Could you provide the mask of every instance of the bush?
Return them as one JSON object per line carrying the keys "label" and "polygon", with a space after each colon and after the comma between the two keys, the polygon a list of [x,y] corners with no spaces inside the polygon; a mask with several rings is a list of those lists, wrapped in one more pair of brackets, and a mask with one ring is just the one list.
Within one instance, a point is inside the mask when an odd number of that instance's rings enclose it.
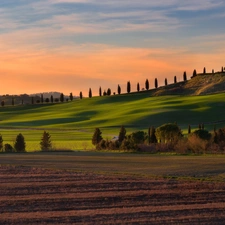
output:
{"label": "bush", "polygon": [[210,140],[211,136],[211,132],[210,134],[207,130],[200,129],[198,130],[197,130],[193,132],[190,134],[188,135],[191,136],[195,136],[203,140]]}
{"label": "bush", "polygon": [[9,144],[7,142],[4,146],[4,148],[5,152],[9,153],[14,152],[14,148]]}

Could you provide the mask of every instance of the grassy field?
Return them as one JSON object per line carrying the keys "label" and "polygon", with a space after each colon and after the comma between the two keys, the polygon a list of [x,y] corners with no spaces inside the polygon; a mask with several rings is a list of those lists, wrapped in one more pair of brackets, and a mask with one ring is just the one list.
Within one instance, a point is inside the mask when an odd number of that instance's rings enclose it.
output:
{"label": "grassy field", "polygon": [[52,136],[52,140],[55,144],[56,148],[79,149],[85,148],[90,149],[94,147],[91,144],[91,138],[96,127],[101,129],[104,138],[110,139],[119,133],[120,126],[124,125],[128,133],[138,130],[147,130],[149,126],[153,126],[157,127],[165,123],[176,122],[181,128],[184,134],[186,133],[189,123],[193,129],[197,128],[199,123],[204,123],[206,129],[212,130],[215,124],[217,128],[225,126],[225,93],[201,96],[179,96],[175,95],[167,96],[151,97],[148,91],[143,92],[111,96],[87,98],[81,100],[77,99],[71,102],[52,104],[26,105],[9,106],[0,108],[0,132],[3,136],[4,141],[12,143],[18,133],[22,133],[25,137],[28,150],[38,150],[41,137],[44,130],[48,131]]}

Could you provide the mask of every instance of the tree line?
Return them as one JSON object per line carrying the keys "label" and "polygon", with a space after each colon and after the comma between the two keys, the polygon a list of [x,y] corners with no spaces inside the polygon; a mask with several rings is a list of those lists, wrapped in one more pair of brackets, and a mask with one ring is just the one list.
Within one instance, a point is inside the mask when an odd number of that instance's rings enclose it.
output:
{"label": "tree line", "polygon": [[124,126],[121,126],[120,130],[116,139],[111,140],[103,139],[101,130],[98,128],[95,129],[92,139],[92,143],[97,150],[116,150],[141,151],[154,153],[161,152],[173,152],[185,154],[194,153],[194,154],[211,153],[225,153],[225,127],[220,129],[216,130],[216,128],[211,132],[210,132],[204,128],[204,124],[199,124],[198,128],[191,132],[191,125],[188,126],[188,134],[184,136],[179,126],[175,123],[162,124],[163,125],[156,128],[152,126],[148,128],[147,132],[141,131],[137,131],[127,134]]}

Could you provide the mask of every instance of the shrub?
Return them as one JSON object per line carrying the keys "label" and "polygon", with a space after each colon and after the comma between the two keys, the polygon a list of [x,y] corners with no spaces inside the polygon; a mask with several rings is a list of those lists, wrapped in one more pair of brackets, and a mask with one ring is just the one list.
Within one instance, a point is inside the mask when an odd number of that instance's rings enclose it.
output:
{"label": "shrub", "polygon": [[199,129],[200,130],[196,130],[189,135],[190,136],[195,136],[203,140],[210,140],[211,136],[211,132],[210,134],[207,130]]}
{"label": "shrub", "polygon": [[5,152],[9,153],[14,152],[14,148],[9,144],[7,142],[4,146],[4,148]]}

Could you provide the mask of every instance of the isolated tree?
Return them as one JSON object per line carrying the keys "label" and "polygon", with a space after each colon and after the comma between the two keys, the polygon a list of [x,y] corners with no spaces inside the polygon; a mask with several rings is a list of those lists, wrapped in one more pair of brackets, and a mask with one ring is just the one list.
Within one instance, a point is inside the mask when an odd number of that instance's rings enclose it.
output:
{"label": "isolated tree", "polygon": [[177,78],[178,77],[174,76],[174,83],[177,83]]}
{"label": "isolated tree", "polygon": [[157,143],[157,139],[155,134],[156,130],[155,130],[154,126],[150,127],[149,126],[148,132],[148,136],[149,144],[152,143]]}
{"label": "isolated tree", "polygon": [[149,83],[148,79],[146,79],[145,84],[146,91],[147,90],[149,90]]}
{"label": "isolated tree", "polygon": [[195,69],[194,69],[193,73],[193,77],[196,77],[197,75],[197,73]]}
{"label": "isolated tree", "polygon": [[5,101],[3,99],[1,102],[1,106],[4,107],[5,103]]}
{"label": "isolated tree", "polygon": [[92,91],[90,87],[89,90],[89,98],[92,98]]}
{"label": "isolated tree", "polygon": [[183,136],[181,130],[177,125],[178,124],[173,123],[169,123],[161,126],[156,129],[156,133],[155,134],[157,138],[157,140],[163,143],[167,143],[169,142],[173,143],[179,140]]}
{"label": "isolated tree", "polygon": [[112,89],[108,88],[107,93],[108,96],[112,95],[111,94],[111,90]]}
{"label": "isolated tree", "polygon": [[64,102],[64,94],[62,92],[60,95],[60,102]]}
{"label": "isolated tree", "polygon": [[204,66],[203,70],[203,74],[206,74],[206,68]]}
{"label": "isolated tree", "polygon": [[26,150],[26,145],[24,137],[21,133],[19,133],[16,138],[16,140],[14,144],[14,147],[17,152],[26,152],[25,148]]}
{"label": "isolated tree", "polygon": [[140,85],[138,81],[137,86],[137,92],[141,91],[140,90]]}
{"label": "isolated tree", "polygon": [[100,86],[99,91],[99,95],[101,98],[102,94],[102,90]]}
{"label": "isolated tree", "polygon": [[42,151],[48,151],[52,149],[51,137],[49,133],[45,131],[44,132],[41,139],[40,146]]}
{"label": "isolated tree", "polygon": [[165,78],[165,86],[167,86],[168,85],[167,78]]}
{"label": "isolated tree", "polygon": [[127,83],[127,93],[130,93],[131,91],[131,85],[129,80]]}
{"label": "isolated tree", "polygon": [[117,92],[120,96],[121,92],[121,88],[119,84],[117,88]]}
{"label": "isolated tree", "polygon": [[103,138],[102,137],[102,133],[99,128],[96,128],[92,138],[92,144],[96,146],[98,145]]}
{"label": "isolated tree", "polygon": [[184,71],[183,78],[184,81],[187,81],[187,78],[186,71]]}
{"label": "isolated tree", "polygon": [[188,134],[192,133],[191,132],[191,126],[189,124],[188,129]]}
{"label": "isolated tree", "polygon": [[[41,94],[41,102],[43,105],[44,99],[43,94]],[[22,102],[22,104],[23,104],[23,103]]]}
{"label": "isolated tree", "polygon": [[54,101],[53,95],[51,95],[50,100],[52,104]]}
{"label": "isolated tree", "polygon": [[125,130],[124,126],[121,126],[118,139],[118,140],[121,144],[124,139],[125,139],[126,135],[126,128]]}
{"label": "isolated tree", "polygon": [[4,152],[3,151],[3,139],[1,133],[0,135],[0,151]]}
{"label": "isolated tree", "polygon": [[72,92],[71,92],[69,97],[70,101],[73,101],[73,96]]}
{"label": "isolated tree", "polygon": [[156,77],[155,79],[155,87],[157,90],[158,86],[158,81]]}
{"label": "isolated tree", "polygon": [[83,97],[83,95],[81,91],[79,95],[80,97],[81,100]]}

